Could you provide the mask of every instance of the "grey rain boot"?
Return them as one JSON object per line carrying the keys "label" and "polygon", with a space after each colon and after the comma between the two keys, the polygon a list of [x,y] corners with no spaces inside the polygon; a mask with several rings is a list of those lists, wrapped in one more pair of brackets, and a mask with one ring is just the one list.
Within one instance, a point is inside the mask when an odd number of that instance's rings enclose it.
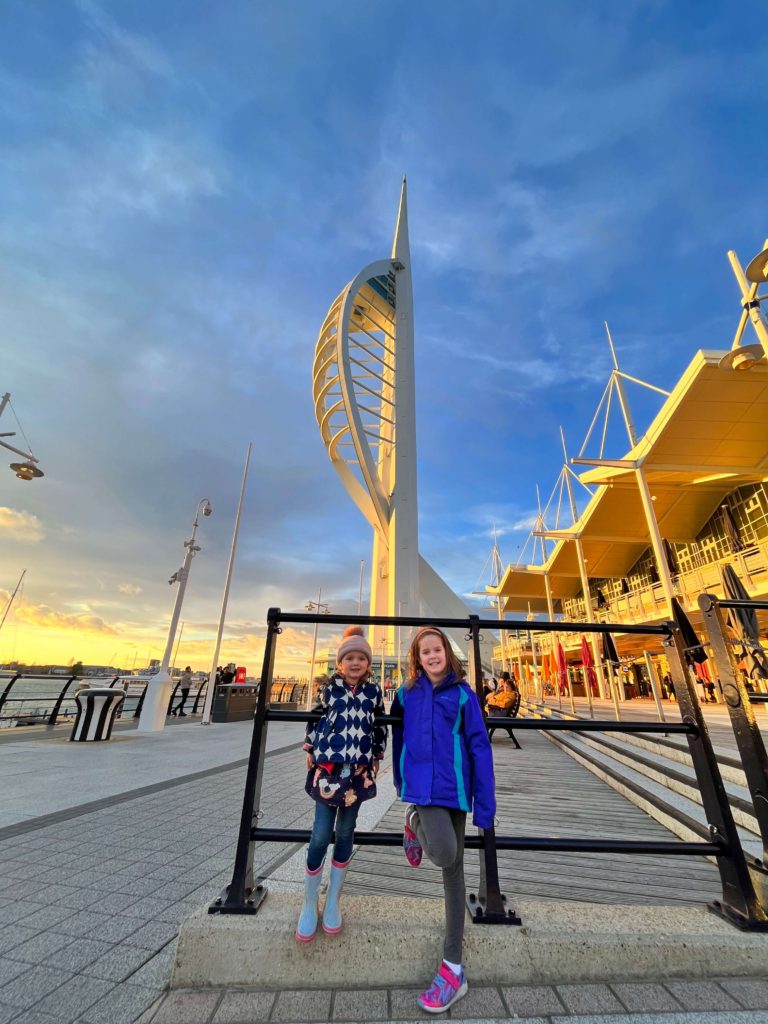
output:
{"label": "grey rain boot", "polygon": [[349,861],[342,864],[333,859],[325,904],[323,912],[322,925],[325,934],[334,935],[341,933],[343,923],[339,903],[339,898],[349,863]]}
{"label": "grey rain boot", "polygon": [[310,942],[314,937],[317,929],[318,917],[318,897],[323,873],[324,859],[320,866],[313,871],[305,866],[304,903],[300,915],[295,935],[296,939],[301,942]]}

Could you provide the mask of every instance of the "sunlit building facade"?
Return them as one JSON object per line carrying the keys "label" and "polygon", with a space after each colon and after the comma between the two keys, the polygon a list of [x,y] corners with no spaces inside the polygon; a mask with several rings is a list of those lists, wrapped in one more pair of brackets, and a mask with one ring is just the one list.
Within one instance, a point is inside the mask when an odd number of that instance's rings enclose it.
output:
{"label": "sunlit building facade", "polygon": [[[742,287],[744,311],[732,351],[697,351],[645,433],[636,437],[624,391],[619,396],[631,444],[623,458],[574,458],[580,482],[591,492],[586,505],[567,528],[548,530],[541,516],[536,535],[554,542],[538,563],[510,565],[491,594],[501,598],[504,613],[511,618],[544,617],[582,622],[588,619],[583,572],[592,614],[598,620],[622,623],[657,623],[671,618],[672,597],[678,600],[696,628],[701,626],[698,595],[708,592],[724,598],[723,568],[730,564],[750,598],[768,599],[768,355],[768,332],[759,309],[758,284],[748,284],[733,254],[729,254]],[[658,640],[617,632],[614,636],[626,675],[641,693],[647,680],[650,661],[661,679],[667,670]],[[537,633],[531,621],[531,638],[510,639],[510,655],[527,677],[539,669],[552,645],[552,634]],[[579,635],[560,635],[576,680],[580,678]],[[741,335],[751,319],[761,345],[741,345]],[[768,613],[758,613],[762,638],[768,633]]]}

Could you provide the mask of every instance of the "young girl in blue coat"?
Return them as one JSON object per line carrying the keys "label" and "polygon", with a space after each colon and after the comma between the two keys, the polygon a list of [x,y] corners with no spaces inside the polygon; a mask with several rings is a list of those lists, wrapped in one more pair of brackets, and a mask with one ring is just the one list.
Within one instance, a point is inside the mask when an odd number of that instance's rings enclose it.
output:
{"label": "young girl in blue coat", "polygon": [[360,626],[350,626],[345,630],[337,654],[337,671],[319,694],[313,710],[322,712],[322,718],[308,724],[304,746],[308,772],[306,790],[315,801],[315,817],[306,859],[304,902],[296,930],[296,939],[307,943],[315,937],[318,921],[318,899],[327,849],[335,830],[335,841],[327,893],[322,919],[323,932],[332,936],[342,931],[339,897],[352,851],[356,821],[361,802],[376,795],[375,778],[385,752],[387,736],[385,725],[375,725],[374,716],[384,714],[381,687],[370,679],[372,652]]}
{"label": "young girl in blue coat", "polygon": [[463,679],[463,670],[443,631],[429,625],[417,631],[408,654],[408,680],[397,692],[390,714],[403,717],[402,725],[393,726],[393,765],[395,782],[400,798],[408,803],[404,832],[404,849],[410,865],[419,866],[423,852],[442,870],[445,899],[446,929],[442,962],[430,987],[417,998],[422,1010],[441,1014],[466,994],[468,987],[461,962],[465,911],[465,890],[463,861],[466,814],[472,809],[474,826],[485,829],[493,825],[496,807],[492,753],[480,705],[475,693]]}

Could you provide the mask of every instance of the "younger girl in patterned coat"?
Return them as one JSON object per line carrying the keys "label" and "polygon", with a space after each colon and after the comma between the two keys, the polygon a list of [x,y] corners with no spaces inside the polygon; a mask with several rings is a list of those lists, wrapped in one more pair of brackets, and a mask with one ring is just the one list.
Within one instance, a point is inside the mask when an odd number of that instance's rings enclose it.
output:
{"label": "younger girl in patterned coat", "polygon": [[304,902],[296,931],[297,941],[308,942],[314,938],[318,922],[318,899],[327,849],[335,828],[335,841],[327,893],[322,919],[323,930],[330,935],[338,934],[342,928],[339,897],[353,847],[355,826],[361,802],[376,795],[375,778],[386,749],[387,727],[374,724],[374,716],[385,714],[381,688],[370,679],[372,652],[361,627],[351,626],[345,629],[337,655],[337,671],[320,692],[313,710],[323,713],[319,721],[308,723],[304,747],[308,772],[306,790],[315,801],[315,819],[306,858]]}

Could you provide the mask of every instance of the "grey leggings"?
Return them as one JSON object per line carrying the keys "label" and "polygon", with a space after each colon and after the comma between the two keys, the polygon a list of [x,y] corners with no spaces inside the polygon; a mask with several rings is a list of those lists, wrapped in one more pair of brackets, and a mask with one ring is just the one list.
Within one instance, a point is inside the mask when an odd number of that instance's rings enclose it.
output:
{"label": "grey leggings", "polygon": [[455,963],[461,963],[465,915],[465,887],[463,861],[466,812],[438,806],[416,806],[416,813],[412,818],[412,825],[427,857],[437,866],[442,868],[445,902],[446,929],[443,955],[446,960]]}

